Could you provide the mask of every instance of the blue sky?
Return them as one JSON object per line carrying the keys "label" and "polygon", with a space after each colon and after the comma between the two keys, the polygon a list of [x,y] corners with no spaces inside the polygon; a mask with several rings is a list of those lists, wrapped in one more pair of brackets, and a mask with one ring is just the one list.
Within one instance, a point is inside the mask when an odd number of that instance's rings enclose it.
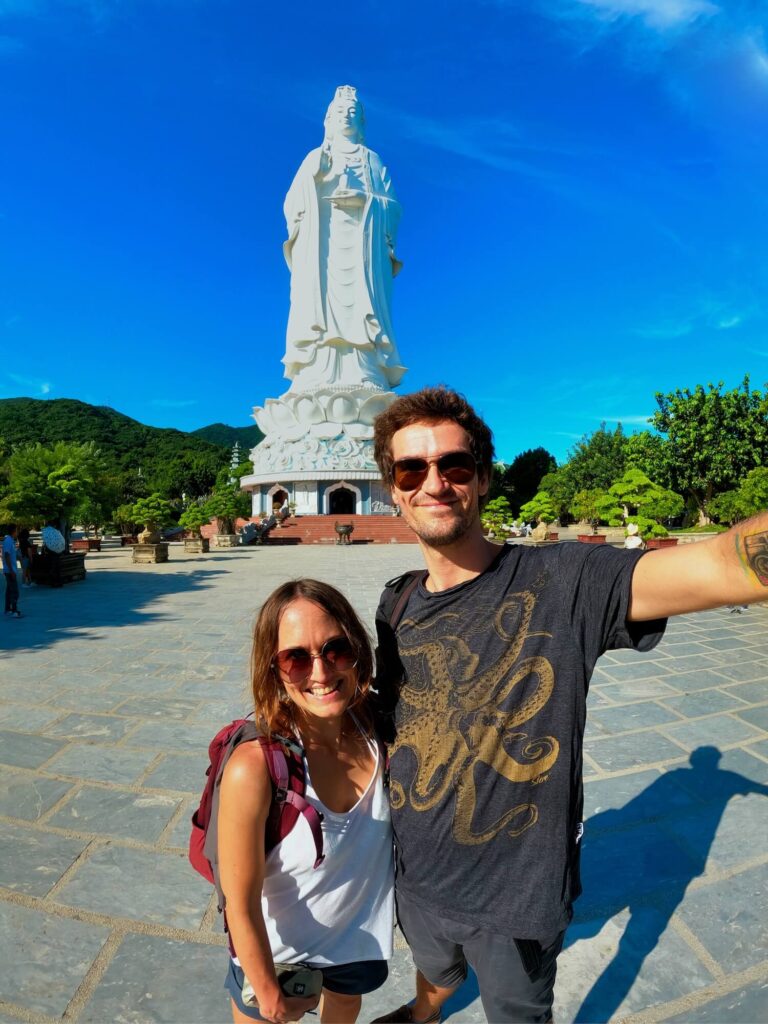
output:
{"label": "blue sky", "polygon": [[290,279],[282,257],[284,195],[304,154],[322,141],[322,118],[337,84],[354,83],[366,108],[367,142],[387,163],[404,210],[397,251],[405,266],[395,285],[394,314],[399,350],[409,370],[400,391],[442,381],[463,390],[493,426],[501,458],[541,443],[558,457],[603,420],[638,430],[654,409],[653,392],[720,380],[733,387],[748,372],[757,386],[768,380],[768,9],[762,0],[482,0],[331,5],[294,0],[280,8],[253,0],[0,0],[0,339],[0,397],[70,397],[113,407],[146,423],[190,429],[216,421],[246,425],[253,406],[288,389],[281,370]]}

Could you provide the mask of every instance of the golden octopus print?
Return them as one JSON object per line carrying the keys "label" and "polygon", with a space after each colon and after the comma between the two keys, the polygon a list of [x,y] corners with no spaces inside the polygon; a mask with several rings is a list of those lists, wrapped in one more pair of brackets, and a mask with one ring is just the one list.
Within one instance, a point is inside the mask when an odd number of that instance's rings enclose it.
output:
{"label": "golden octopus print", "polygon": [[[480,642],[486,647],[488,628],[492,628],[503,643],[503,652],[496,662],[479,673],[480,657],[471,650],[472,632],[457,636],[458,614],[448,611],[422,625],[405,618],[400,656],[407,669],[421,659],[418,672],[410,673],[399,694],[404,713],[391,754],[408,747],[417,761],[414,776],[407,793],[401,783],[392,780],[390,791],[391,806],[397,811],[407,802],[414,811],[428,811],[452,792],[456,795],[452,833],[457,842],[466,845],[484,844],[504,829],[514,838],[533,826],[538,819],[538,807],[529,799],[507,809],[498,819],[475,830],[477,797],[474,773],[476,764],[485,766],[512,783],[541,781],[558,759],[559,741],[553,736],[532,737],[522,728],[549,700],[554,687],[554,671],[545,656],[519,658],[526,638],[537,635],[528,631],[536,600],[533,593],[527,591],[508,595],[489,621],[480,616],[474,634],[485,634]],[[518,687],[525,698],[506,711],[501,706]],[[423,688],[411,684],[410,676],[428,681]],[[520,685],[533,678],[534,687]],[[419,643],[418,633],[430,633]]]}

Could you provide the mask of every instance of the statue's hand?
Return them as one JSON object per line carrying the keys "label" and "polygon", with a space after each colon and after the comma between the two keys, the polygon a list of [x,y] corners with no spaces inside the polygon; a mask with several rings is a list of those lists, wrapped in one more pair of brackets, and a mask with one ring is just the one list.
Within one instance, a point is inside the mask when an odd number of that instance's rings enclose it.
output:
{"label": "statue's hand", "polygon": [[333,205],[339,208],[352,207],[359,207],[364,205],[366,200],[365,193],[356,190],[346,189],[340,189],[331,194],[329,198]]}

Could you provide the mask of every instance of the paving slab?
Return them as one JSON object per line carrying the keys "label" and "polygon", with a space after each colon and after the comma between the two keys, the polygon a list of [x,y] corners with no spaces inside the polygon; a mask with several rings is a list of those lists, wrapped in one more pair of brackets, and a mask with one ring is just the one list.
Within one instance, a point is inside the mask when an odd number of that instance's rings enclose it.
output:
{"label": "paving slab", "polygon": [[[108,550],[88,559],[87,581],[55,591],[37,587],[25,594],[25,620],[0,624],[0,647],[13,643],[0,672],[0,757],[6,789],[0,797],[0,1020],[52,1020],[85,1021],[230,1021],[222,984],[226,954],[209,884],[190,871],[186,858],[190,816],[202,786],[209,739],[220,725],[249,709],[247,660],[255,611],[266,595],[287,578],[303,575],[329,580],[346,592],[370,626],[383,581],[422,563],[415,546],[258,548],[190,560],[173,544],[169,564],[133,567],[130,551]],[[590,692],[585,794],[584,890],[560,965],[555,1010],[557,1022],[641,1018],[737,1022],[762,1020],[764,990],[754,977],[768,977],[765,895],[768,863],[768,608],[736,616],[722,610],[673,620],[660,647],[643,655],[611,651],[598,663]],[[365,998],[361,1022],[392,1009],[412,996],[413,965],[400,941],[385,986]],[[471,1024],[485,1020],[472,975],[447,1006],[444,1019]],[[42,986],[43,966],[54,983]],[[681,1017],[681,1000],[692,1008]]]}
{"label": "paving slab", "polygon": [[684,1013],[666,1018],[667,1024],[722,1024],[727,1021],[731,1024],[754,1024],[765,1020],[768,1003],[768,978],[735,989],[727,994],[700,1005],[687,1009]]}
{"label": "paving slab", "polygon": [[0,903],[0,990],[3,999],[26,1010],[61,1019],[72,997],[88,971],[109,933],[107,928],[90,925],[12,904]]}
{"label": "paving slab", "polygon": [[80,1018],[84,1024],[101,1024],[118,1021],[122,1024],[147,1024],[151,1022],[183,1021],[187,1024],[231,1024],[230,1001],[222,983],[227,969],[227,952],[225,948],[177,941],[154,936],[130,935],[125,937]]}
{"label": "paving slab", "polygon": [[192,872],[185,856],[174,853],[159,854],[153,851],[132,849],[111,845],[96,851],[80,865],[76,873],[57,893],[56,900],[68,906],[79,907],[96,913],[180,928],[196,930],[199,926],[211,895],[211,887],[206,881]]}
{"label": "paving slab", "polygon": [[71,782],[53,779],[36,774],[8,771],[0,775],[0,815],[32,822],[38,820],[66,794],[74,787]]}
{"label": "paving slab", "polygon": [[45,896],[64,873],[83,851],[88,841],[81,839],[69,839],[45,830],[25,828],[6,822],[0,832],[0,886],[10,891],[38,897]]}
{"label": "paving slab", "polygon": [[132,839],[142,843],[150,843],[157,840],[181,802],[177,798],[159,793],[138,793],[105,787],[101,788],[85,785],[48,820],[48,824],[64,829],[114,838]]}
{"label": "paving slab", "polygon": [[157,755],[150,751],[77,742],[70,744],[48,761],[45,770],[47,774],[62,775],[77,779],[126,785],[135,782]]}

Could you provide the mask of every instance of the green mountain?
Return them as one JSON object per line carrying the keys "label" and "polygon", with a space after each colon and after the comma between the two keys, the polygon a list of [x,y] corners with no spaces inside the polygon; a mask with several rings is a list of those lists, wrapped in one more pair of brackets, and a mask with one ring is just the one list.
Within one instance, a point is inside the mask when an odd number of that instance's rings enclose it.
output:
{"label": "green mountain", "polygon": [[192,436],[198,437],[215,444],[221,445],[231,449],[236,442],[240,444],[240,449],[246,454],[262,440],[264,435],[256,425],[241,427],[234,427],[219,423],[215,423],[208,426],[202,427],[191,432]]}
{"label": "green mountain", "polygon": [[106,406],[94,406],[74,399],[50,399],[11,398],[0,400],[0,440],[7,446],[38,442],[46,444],[58,441],[94,442],[102,453],[122,495],[129,499],[157,490],[170,497],[179,498],[183,492],[192,497],[207,493],[212,488],[218,472],[229,463],[229,447],[179,430],[147,426]]}

